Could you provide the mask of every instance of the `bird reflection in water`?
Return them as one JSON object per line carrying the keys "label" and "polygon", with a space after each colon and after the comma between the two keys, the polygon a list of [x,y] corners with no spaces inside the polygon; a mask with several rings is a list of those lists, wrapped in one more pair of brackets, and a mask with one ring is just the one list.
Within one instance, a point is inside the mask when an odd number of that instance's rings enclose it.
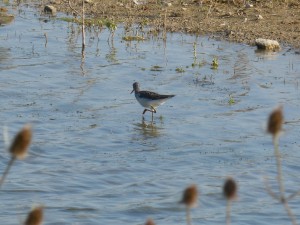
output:
{"label": "bird reflection in water", "polygon": [[147,122],[142,116],[142,120],[141,123],[135,123],[136,129],[140,131],[142,136],[147,137],[157,137],[161,135],[160,131],[161,129],[161,128],[157,126],[155,122],[151,121],[152,122]]}

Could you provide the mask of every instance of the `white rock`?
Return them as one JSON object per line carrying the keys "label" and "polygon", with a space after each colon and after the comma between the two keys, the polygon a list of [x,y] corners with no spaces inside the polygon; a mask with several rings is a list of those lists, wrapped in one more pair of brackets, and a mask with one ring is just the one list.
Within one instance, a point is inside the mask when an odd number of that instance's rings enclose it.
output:
{"label": "white rock", "polygon": [[260,15],[258,15],[257,18],[258,20],[262,20],[264,18]]}
{"label": "white rock", "polygon": [[248,8],[252,8],[254,6],[252,4],[246,3],[245,7]]}
{"label": "white rock", "polygon": [[258,49],[269,50],[278,50],[280,49],[280,45],[279,45],[278,41],[274,40],[259,38],[255,40],[255,43]]}
{"label": "white rock", "polygon": [[148,1],[146,0],[133,0],[133,2],[137,5],[143,5],[148,3]]}

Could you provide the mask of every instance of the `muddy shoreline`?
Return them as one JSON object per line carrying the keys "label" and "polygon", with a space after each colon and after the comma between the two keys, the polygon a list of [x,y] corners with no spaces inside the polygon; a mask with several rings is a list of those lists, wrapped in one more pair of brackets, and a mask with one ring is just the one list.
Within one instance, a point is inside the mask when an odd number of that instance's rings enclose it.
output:
{"label": "muddy shoreline", "polygon": [[[116,22],[129,23],[144,23],[160,30],[164,29],[169,32],[180,32],[201,35],[209,35],[225,40],[253,45],[256,38],[263,38],[276,40],[282,45],[289,45],[295,48],[300,48],[300,4],[298,0],[282,1],[252,1],[246,4],[242,1],[234,0],[223,1],[211,0],[170,0],[166,2],[162,2],[157,0],[145,0],[141,4],[137,4],[132,0],[85,0],[85,12],[87,17],[98,18],[105,18]],[[57,0],[50,3],[56,7],[58,11],[70,14],[74,14],[74,10],[70,8],[67,1]],[[79,12],[81,8],[81,0],[76,0],[72,2],[72,7]]]}

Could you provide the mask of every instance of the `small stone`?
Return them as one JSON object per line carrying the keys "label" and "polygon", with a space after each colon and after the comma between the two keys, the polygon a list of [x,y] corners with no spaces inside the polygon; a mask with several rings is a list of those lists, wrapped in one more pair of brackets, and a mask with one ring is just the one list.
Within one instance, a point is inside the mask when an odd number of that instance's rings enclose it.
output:
{"label": "small stone", "polygon": [[56,15],[57,10],[56,9],[54,6],[50,5],[46,5],[44,8],[44,12],[47,13],[54,15],[52,16]]}
{"label": "small stone", "polygon": [[172,5],[172,3],[168,2],[167,4],[167,1],[164,5],[168,7],[171,7]]}
{"label": "small stone", "polygon": [[92,4],[93,2],[93,0],[85,0],[84,3],[88,4]]}
{"label": "small stone", "polygon": [[280,49],[280,45],[279,45],[278,41],[274,40],[259,38],[255,40],[255,43],[258,49],[269,50],[278,50]]}
{"label": "small stone", "polygon": [[252,8],[254,6],[251,4],[247,3],[245,6],[245,8]]}
{"label": "small stone", "polygon": [[264,18],[260,15],[258,15],[257,18],[257,20],[262,20]]}
{"label": "small stone", "polygon": [[137,5],[144,5],[148,3],[148,0],[133,0],[133,2]]}

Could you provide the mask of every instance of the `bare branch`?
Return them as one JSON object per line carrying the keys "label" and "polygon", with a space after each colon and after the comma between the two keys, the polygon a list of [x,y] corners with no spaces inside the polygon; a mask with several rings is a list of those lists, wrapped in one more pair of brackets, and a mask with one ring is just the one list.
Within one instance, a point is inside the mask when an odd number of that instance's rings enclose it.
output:
{"label": "bare branch", "polygon": [[287,197],[286,200],[289,201],[294,198],[298,195],[300,195],[300,190],[296,192]]}
{"label": "bare branch", "polygon": [[269,195],[273,198],[279,201],[280,202],[281,202],[281,198],[274,193],[271,189],[268,183],[268,178],[266,177],[265,176],[264,181],[265,187]]}

